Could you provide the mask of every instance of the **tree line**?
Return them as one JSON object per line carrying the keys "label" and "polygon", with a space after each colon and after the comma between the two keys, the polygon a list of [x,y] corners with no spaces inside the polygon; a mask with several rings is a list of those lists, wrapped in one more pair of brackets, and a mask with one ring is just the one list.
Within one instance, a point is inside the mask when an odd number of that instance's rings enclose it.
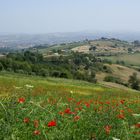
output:
{"label": "tree line", "polygon": [[0,61],[0,71],[4,70],[7,71],[18,73],[21,73],[29,75],[37,75],[45,77],[49,76],[54,77],[67,78],[72,79],[76,79],[83,80],[95,83],[97,81],[96,78],[96,72],[99,71],[108,71],[108,68],[105,67],[102,62],[101,62],[91,54],[73,53],[67,56],[62,56],[43,57],[43,55],[37,52],[25,51],[26,52],[15,53],[11,53],[7,54],[5,58],[1,58]]}

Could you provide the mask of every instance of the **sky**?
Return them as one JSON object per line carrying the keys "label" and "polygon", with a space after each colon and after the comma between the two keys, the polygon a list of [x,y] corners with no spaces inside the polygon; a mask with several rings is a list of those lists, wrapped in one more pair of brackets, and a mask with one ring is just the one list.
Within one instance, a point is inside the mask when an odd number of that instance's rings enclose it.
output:
{"label": "sky", "polygon": [[97,31],[112,32],[140,32],[140,0],[0,0],[0,33],[43,33],[66,32],[71,32],[88,31],[93,32]]}

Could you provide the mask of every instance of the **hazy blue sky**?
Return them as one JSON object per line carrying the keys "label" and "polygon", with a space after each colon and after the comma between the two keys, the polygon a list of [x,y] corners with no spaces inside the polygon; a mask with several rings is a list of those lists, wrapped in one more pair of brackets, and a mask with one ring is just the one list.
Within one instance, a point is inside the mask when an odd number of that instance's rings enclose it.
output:
{"label": "hazy blue sky", "polygon": [[83,31],[85,30],[92,31],[136,31],[140,32],[140,0],[0,0],[0,32],[17,33],[41,33],[60,32],[64,32]]}

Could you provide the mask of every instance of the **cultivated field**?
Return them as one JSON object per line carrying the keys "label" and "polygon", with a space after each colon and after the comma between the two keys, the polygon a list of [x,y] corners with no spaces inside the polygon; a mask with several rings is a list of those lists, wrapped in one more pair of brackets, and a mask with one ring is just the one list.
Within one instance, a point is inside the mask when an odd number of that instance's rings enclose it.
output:
{"label": "cultivated field", "polygon": [[140,53],[136,53],[132,54],[125,54],[114,56],[103,57],[103,58],[108,59],[115,63],[117,61],[124,61],[127,65],[140,66]]}

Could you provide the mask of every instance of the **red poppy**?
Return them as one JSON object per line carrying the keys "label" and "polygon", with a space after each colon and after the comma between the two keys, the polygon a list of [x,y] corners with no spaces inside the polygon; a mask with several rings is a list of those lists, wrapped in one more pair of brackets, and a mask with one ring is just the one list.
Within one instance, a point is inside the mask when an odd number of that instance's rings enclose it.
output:
{"label": "red poppy", "polygon": [[124,113],[124,110],[120,110],[120,113]]}
{"label": "red poppy", "polygon": [[35,135],[40,135],[42,133],[38,130],[36,130],[32,133]]}
{"label": "red poppy", "polygon": [[118,117],[116,118],[123,119],[125,118],[124,114],[120,114],[116,116]]}
{"label": "red poppy", "polygon": [[23,122],[25,123],[29,123],[30,119],[29,121],[29,118],[24,118]]}
{"label": "red poppy", "polygon": [[67,108],[67,110],[66,108],[64,112],[67,114],[71,114],[71,112],[70,108]]}
{"label": "red poppy", "polygon": [[103,105],[104,103],[100,101],[99,100],[99,104]]}
{"label": "red poppy", "polygon": [[48,127],[56,126],[56,121],[51,121],[48,123]]}
{"label": "red poppy", "polygon": [[136,128],[140,128],[140,123],[138,123],[136,124],[135,125]]}
{"label": "red poppy", "polygon": [[69,102],[73,100],[73,98],[68,98],[68,100]]}
{"label": "red poppy", "polygon": [[109,101],[105,101],[107,102],[105,103],[109,105],[111,103]]}
{"label": "red poppy", "polygon": [[78,106],[83,102],[81,101],[80,101],[75,104]]}
{"label": "red poppy", "polygon": [[126,110],[130,113],[134,112],[133,111],[133,110],[129,108]]}
{"label": "red poppy", "polygon": [[121,100],[120,103],[123,104],[124,104],[125,100]]}
{"label": "red poppy", "polygon": [[25,98],[21,97],[23,98],[19,98],[18,101],[20,103],[24,103],[25,102]]}
{"label": "red poppy", "polygon": [[80,116],[75,116],[74,119],[74,121],[78,121],[80,118]]}
{"label": "red poppy", "polygon": [[104,127],[106,134],[110,134],[111,128],[113,128],[109,125],[108,125]]}
{"label": "red poppy", "polygon": [[38,128],[39,124],[39,121],[38,120],[34,120],[34,127],[37,128]]}
{"label": "red poppy", "polygon": [[140,130],[139,132],[133,132],[134,134],[139,135],[140,134]]}
{"label": "red poppy", "polygon": [[79,108],[79,111],[83,110],[82,109],[81,105]]}
{"label": "red poppy", "polygon": [[91,105],[87,102],[85,102],[85,105],[88,109],[90,106]]}

